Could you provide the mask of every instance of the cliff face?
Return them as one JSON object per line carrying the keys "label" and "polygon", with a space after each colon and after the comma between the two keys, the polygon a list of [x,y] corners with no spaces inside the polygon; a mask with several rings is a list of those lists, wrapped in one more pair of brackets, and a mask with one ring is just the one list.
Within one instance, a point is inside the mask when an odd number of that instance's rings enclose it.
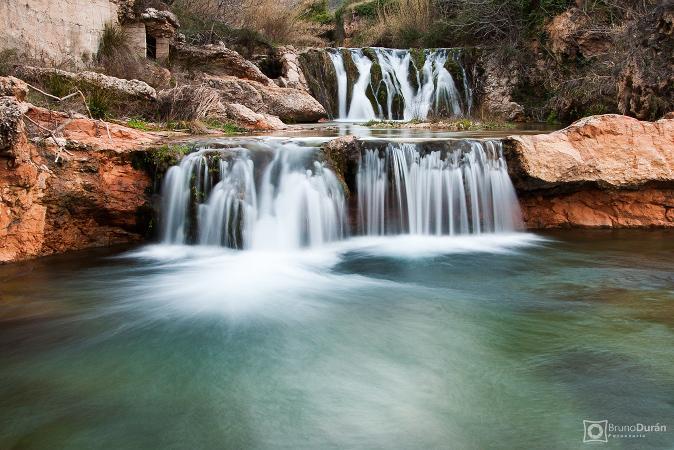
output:
{"label": "cliff face", "polygon": [[[63,113],[57,113],[19,102],[15,97],[0,97],[0,178],[0,263],[60,252],[137,241],[144,237],[147,227],[143,216],[149,209],[151,179],[147,173],[133,166],[134,154],[158,140],[157,136],[115,125],[79,117],[71,118]],[[58,129],[61,137],[31,140],[29,136],[46,135],[45,129]]]}
{"label": "cliff face", "polygon": [[663,119],[656,122],[646,122],[620,115],[604,115],[585,118],[560,131],[543,135],[508,137],[504,146],[511,176],[518,192],[526,225],[531,228],[576,227],[674,227],[674,120]]}

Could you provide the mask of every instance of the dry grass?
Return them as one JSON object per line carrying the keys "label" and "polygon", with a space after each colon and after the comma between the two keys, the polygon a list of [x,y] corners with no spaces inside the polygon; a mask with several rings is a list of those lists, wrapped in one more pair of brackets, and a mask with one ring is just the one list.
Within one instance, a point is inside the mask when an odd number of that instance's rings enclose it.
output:
{"label": "dry grass", "polygon": [[327,43],[320,36],[329,30],[332,26],[309,21],[304,19],[305,13],[312,2],[305,1],[294,4],[280,0],[245,0],[242,6],[242,11],[239,26],[243,28],[248,28],[258,32],[274,43],[285,43],[311,46],[324,45]]}
{"label": "dry grass", "polygon": [[176,0],[171,7],[178,15],[185,28],[190,29],[194,28],[197,33],[208,35],[209,31],[221,34],[224,30],[236,35],[242,35],[246,31],[258,35],[261,40],[276,44],[314,45],[325,45],[326,41],[321,37],[332,28],[332,24],[324,24],[306,19],[306,11],[316,4],[316,0],[287,1],[281,0]]}
{"label": "dry grass", "polygon": [[424,46],[423,40],[425,34],[431,27],[434,21],[433,15],[435,8],[433,0],[399,0],[390,2],[383,2],[376,10],[376,17],[369,28],[360,39],[362,45],[384,45],[404,48]]}
{"label": "dry grass", "polygon": [[204,86],[195,87],[189,85],[185,85],[161,92],[159,98],[160,119],[166,122],[203,120],[209,117],[218,117],[224,115],[224,109],[222,105],[217,91]]}

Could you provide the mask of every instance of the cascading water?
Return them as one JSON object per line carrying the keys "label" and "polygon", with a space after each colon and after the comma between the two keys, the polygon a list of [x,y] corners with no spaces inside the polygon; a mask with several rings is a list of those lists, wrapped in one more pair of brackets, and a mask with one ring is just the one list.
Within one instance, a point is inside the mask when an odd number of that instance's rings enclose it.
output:
{"label": "cascading water", "polygon": [[515,190],[508,175],[500,141],[462,141],[463,148],[450,149],[443,152],[436,150],[423,155],[417,144],[389,144],[380,155],[379,150],[366,150],[362,157],[357,177],[358,191],[359,227],[362,232],[368,234],[395,234],[399,233],[447,235],[474,233],[515,231],[521,227],[520,213]]}
{"label": "cascading water", "polygon": [[[317,245],[341,238],[344,234],[345,215],[343,190],[335,175],[311,157],[316,149],[287,143],[279,145],[257,145],[265,148],[251,150],[241,147],[223,151],[204,149],[186,156],[179,165],[169,169],[164,182],[163,227],[163,242],[175,244],[196,243],[203,245],[217,245],[235,248],[268,249],[286,249]],[[263,153],[255,155],[263,168],[256,182],[256,165],[252,153]]]}
{"label": "cascading water", "polygon": [[[186,156],[179,165],[170,168],[165,177],[162,214],[163,242],[175,244],[194,244],[247,249],[296,249],[338,240],[349,234],[345,197],[342,184],[332,171],[316,160],[318,148],[270,141],[220,150],[204,149]],[[516,193],[509,178],[500,141],[462,140],[428,144],[390,143],[384,148],[374,145],[362,153],[355,177],[355,199],[351,213],[358,225],[356,233],[367,235],[405,234],[448,235],[514,231],[522,227]]]}
{"label": "cascading water", "polygon": [[[431,113],[442,116],[460,116],[469,115],[472,110],[473,95],[467,72],[461,61],[459,50],[449,49],[425,50],[423,67],[417,67],[409,50],[369,48],[376,61],[367,56],[363,49],[336,49],[329,52],[337,78],[337,95],[339,107],[339,119],[353,121],[364,121],[377,119],[398,120],[427,119]],[[345,54],[349,56],[357,69],[358,75],[356,80],[350,80],[345,67]],[[453,76],[447,68],[450,64],[460,71],[462,93],[458,90]],[[348,94],[349,80],[352,84],[351,99],[347,98]],[[373,82],[377,70],[378,81]]]}

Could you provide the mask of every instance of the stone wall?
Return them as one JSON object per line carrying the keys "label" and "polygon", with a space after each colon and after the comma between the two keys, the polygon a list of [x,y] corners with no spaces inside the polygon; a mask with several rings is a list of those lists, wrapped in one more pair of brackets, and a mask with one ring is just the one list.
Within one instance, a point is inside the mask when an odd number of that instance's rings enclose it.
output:
{"label": "stone wall", "polygon": [[85,58],[96,53],[99,45],[100,38],[106,23],[118,23],[118,5],[110,0],[0,0],[0,49],[16,49],[21,54],[56,64],[68,61],[79,63]]}

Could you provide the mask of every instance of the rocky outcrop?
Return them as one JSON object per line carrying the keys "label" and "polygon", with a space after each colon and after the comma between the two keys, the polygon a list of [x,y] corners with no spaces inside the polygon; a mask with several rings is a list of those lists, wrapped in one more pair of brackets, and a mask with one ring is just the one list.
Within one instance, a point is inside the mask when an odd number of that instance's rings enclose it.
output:
{"label": "rocky outcrop", "polygon": [[337,92],[337,76],[331,59],[327,52],[323,49],[309,49],[302,52],[299,56],[299,61],[309,89],[313,97],[323,105],[330,116],[335,118],[338,114],[338,107],[335,92]]}
{"label": "rocky outcrop", "polygon": [[511,121],[523,121],[525,117],[524,107],[512,100],[512,93],[519,80],[518,74],[514,62],[510,62],[505,66],[492,55],[483,55],[480,59],[479,63],[483,70],[482,83],[480,87],[482,116],[491,117]]}
{"label": "rocky outcrop", "polygon": [[566,11],[554,17],[552,21],[544,28],[548,36],[552,53],[559,58],[564,58],[575,59],[579,56],[586,58],[591,58],[606,53],[611,45],[610,40],[606,34],[592,26],[592,20],[590,16],[577,7],[571,7]]}
{"label": "rocky outcrop", "polygon": [[292,46],[278,47],[275,52],[279,62],[281,70],[281,76],[273,81],[281,87],[288,87],[309,92],[309,87],[303,72],[299,57],[298,51]]}
{"label": "rocky outcrop", "polygon": [[43,68],[27,66],[21,66],[16,69],[17,76],[24,80],[37,82],[42,84],[56,80],[69,84],[84,91],[99,90],[103,91],[114,97],[115,101],[120,102],[151,102],[157,100],[157,94],[154,88],[153,88],[146,83],[138,80],[127,80],[109,76],[100,73],[84,71],[75,73],[53,68]]}
{"label": "rocky outcrop", "polygon": [[667,112],[674,110],[674,2],[669,1],[661,4],[635,24],[630,31],[630,37],[631,47],[625,65],[618,78],[618,108],[621,113],[633,116],[642,119],[657,119]]}
{"label": "rocky outcrop", "polygon": [[275,85],[265,85],[254,81],[228,76],[215,77],[207,76],[202,79],[206,85],[218,91],[224,104],[236,103],[245,106],[253,112],[276,116],[285,122],[313,122],[325,117],[326,113],[322,105],[307,92],[296,89],[279,87]]}
{"label": "rocky outcrop", "polygon": [[223,45],[211,45],[195,46],[182,43],[178,43],[171,49],[171,53],[172,62],[183,67],[188,70],[194,72],[201,72],[215,76],[231,76],[243,79],[257,82],[263,85],[273,85],[274,83],[254,64],[246,59],[237,52],[228,48]]}
{"label": "rocky outcrop", "polygon": [[[149,209],[151,179],[145,171],[134,166],[135,155],[159,140],[158,136],[116,125],[91,120],[83,116],[72,116],[35,107],[4,96],[0,100],[0,124],[13,123],[13,129],[0,128],[0,140],[6,148],[0,152],[0,263],[67,251],[137,241],[143,238],[148,228],[144,218]],[[41,127],[52,130],[57,137],[51,139]],[[18,112],[20,120],[14,120]]]}
{"label": "rocky outcrop", "polygon": [[563,130],[547,134],[528,136],[512,136],[505,140],[504,149],[512,179],[519,194],[526,223],[530,228],[574,227],[674,227],[674,120],[665,119],[655,122],[644,122],[621,115],[602,115],[581,119]]}

